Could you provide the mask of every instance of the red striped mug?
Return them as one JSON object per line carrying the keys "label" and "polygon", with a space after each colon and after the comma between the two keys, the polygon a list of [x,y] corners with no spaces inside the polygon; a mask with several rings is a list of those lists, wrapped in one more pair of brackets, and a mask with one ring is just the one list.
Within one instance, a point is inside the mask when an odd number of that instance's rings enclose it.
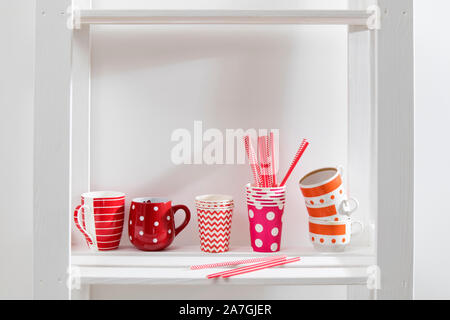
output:
{"label": "red striped mug", "polygon": [[94,250],[103,251],[117,249],[119,245],[123,229],[124,214],[125,194],[121,192],[107,191],[98,191],[96,192],[89,192],[81,194],[81,205],[77,206],[74,211],[74,221],[77,227],[84,236],[89,247]]}
{"label": "red striped mug", "polygon": [[359,204],[355,198],[348,198],[342,181],[342,167],[328,167],[315,170],[307,174],[301,179],[299,183],[301,191],[304,197],[308,213],[311,218],[331,220],[337,219],[341,215],[346,215],[348,216],[358,208]]}

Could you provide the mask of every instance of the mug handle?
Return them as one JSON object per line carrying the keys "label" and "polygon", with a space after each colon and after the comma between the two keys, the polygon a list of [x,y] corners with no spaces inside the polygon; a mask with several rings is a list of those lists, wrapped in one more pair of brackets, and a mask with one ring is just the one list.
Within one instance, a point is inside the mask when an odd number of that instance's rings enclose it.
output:
{"label": "mug handle", "polygon": [[[364,228],[364,224],[360,221],[356,220],[351,222],[352,227],[351,230],[351,235],[355,235],[355,236],[363,232]],[[356,232],[353,231],[353,224],[358,224],[360,227],[358,231]]]}
{"label": "mug handle", "polygon": [[336,168],[341,177],[342,178],[343,178],[344,172],[344,167],[342,165],[338,165]]}
{"label": "mug handle", "polygon": [[[351,198],[343,200],[341,206],[342,206],[343,214],[345,214],[349,216],[352,213],[359,207],[359,203],[357,199],[352,197]],[[353,203],[353,206],[350,206],[351,203]]]}
{"label": "mug handle", "polygon": [[179,234],[188,224],[190,220],[191,216],[190,211],[187,206],[183,205],[176,205],[172,207],[174,214],[175,215],[177,211],[181,209],[182,210],[185,212],[185,218],[182,224],[179,226],[175,228],[175,236]]}
{"label": "mug handle", "polygon": [[[83,225],[82,221],[79,220],[79,210],[83,208],[88,210],[85,211],[90,211],[90,207],[86,205],[79,205],[75,208],[74,213],[74,221],[77,227],[82,233],[85,237],[87,241],[91,244],[93,244],[94,243],[93,238],[86,229],[86,228],[83,227]],[[87,214],[87,212],[84,213]]]}

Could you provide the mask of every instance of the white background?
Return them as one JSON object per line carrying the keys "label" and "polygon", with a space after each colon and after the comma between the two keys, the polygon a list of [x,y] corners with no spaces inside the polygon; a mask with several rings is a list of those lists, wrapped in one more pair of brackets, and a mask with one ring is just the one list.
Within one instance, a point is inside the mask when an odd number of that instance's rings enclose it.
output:
{"label": "white background", "polygon": [[[296,32],[283,27],[273,29],[255,32],[234,30],[235,36],[221,29],[217,38],[212,29],[180,34],[180,29],[146,34],[161,46],[154,53],[138,32],[131,35],[124,30],[120,35],[124,44],[142,42],[140,51],[120,49],[110,53],[112,41],[106,29],[98,39],[101,45],[94,49],[94,92],[93,99],[94,121],[98,121],[100,131],[94,131],[94,146],[102,147],[101,151],[94,150],[93,179],[94,187],[125,183],[127,190],[133,196],[153,187],[152,180],[156,171],[145,164],[153,156],[147,145],[156,142],[150,134],[152,126],[156,125],[147,107],[161,104],[173,106],[180,101],[198,109],[196,115],[186,115],[186,121],[174,127],[188,127],[192,120],[207,107],[214,106],[230,121],[222,125],[233,128],[240,125],[238,120],[227,117],[227,107],[242,106],[268,108],[280,100],[291,112],[298,107],[302,112],[291,119],[280,117],[278,121],[291,131],[287,134],[293,140],[303,136],[322,139],[319,132],[302,118],[306,113],[313,118],[326,110],[334,113],[325,116],[327,125],[333,114],[342,120],[338,112],[345,104],[345,48],[337,39],[333,42],[326,36],[333,32],[339,37],[339,28],[300,27]],[[450,50],[448,42],[442,36],[449,27],[444,23],[450,4],[444,0],[415,0],[416,107],[415,144],[415,298],[450,298],[449,256],[447,248],[448,210],[440,199],[446,199],[448,187],[445,182],[450,177],[445,169],[450,157],[443,139],[448,127],[450,100],[448,76],[450,72]],[[32,250],[32,197],[33,87],[34,1],[15,1],[0,2],[0,33],[3,40],[0,52],[0,68],[2,75],[0,82],[1,129],[0,208],[0,298],[31,298]],[[274,288],[266,291],[258,287],[236,290],[244,298],[345,298],[345,288]],[[93,298],[124,297],[163,298],[192,296],[190,289],[157,288],[153,292],[144,287],[113,287],[110,291],[100,287],[93,290]],[[122,164],[113,161],[104,168],[95,167],[110,152],[106,149],[111,138],[119,143],[132,158],[135,154],[142,160],[127,160],[129,165],[136,165],[143,169],[141,185],[132,185],[139,173],[111,178],[109,173]],[[133,124],[133,115],[140,122],[149,124],[140,135],[108,129],[108,119],[122,119],[124,126]],[[229,174],[249,176],[248,167],[213,168],[208,179]],[[327,157],[315,150],[315,161],[305,158],[302,171],[321,165],[316,161]],[[177,44],[180,48],[181,56],[171,55],[174,42],[168,40],[177,36],[186,39]],[[212,289],[209,293],[215,297],[233,297],[233,292],[221,289]],[[136,77],[140,77],[142,88],[133,87],[117,90]],[[190,226],[179,241],[189,241],[195,231],[195,224]],[[336,49],[335,56],[314,54],[318,48]],[[319,7],[327,1],[301,1],[302,7]],[[174,199],[188,199],[181,186],[174,195]],[[280,5],[296,9],[298,1],[283,1]],[[166,89],[173,85],[173,92],[157,94],[159,86]],[[214,119],[214,115],[210,115],[206,127],[218,126]],[[345,1],[328,1],[336,8],[345,6]],[[338,150],[330,149],[336,157],[331,161],[343,161]],[[199,181],[194,185],[196,193],[201,193],[203,182]],[[110,110],[110,117],[106,119],[100,118],[98,113]],[[290,68],[301,68],[305,73],[300,75],[290,72]],[[129,147],[130,141],[143,145],[142,149]],[[282,148],[289,148],[295,141],[283,141]],[[258,74],[261,70],[274,76],[267,79]],[[137,59],[120,64],[121,56]],[[213,77],[221,79],[216,83],[210,83],[205,79]],[[200,288],[196,292],[196,298],[206,297]],[[285,234],[294,234],[290,242],[301,241],[292,231]],[[192,181],[192,177],[182,175],[183,183]],[[152,57],[146,66],[142,64],[147,54]],[[162,176],[161,193],[167,193]],[[249,85],[255,94],[245,94]],[[205,9],[206,1],[195,1]],[[243,1],[240,5],[252,5],[252,1]],[[207,39],[209,44],[202,47],[202,39]],[[328,69],[334,75],[325,79]],[[294,151],[285,149],[287,158]],[[286,57],[285,61],[275,62],[281,56]],[[270,65],[262,66],[262,61],[270,61]],[[237,234],[234,239],[246,241]],[[114,71],[110,69],[111,64],[118,66]],[[200,83],[205,92],[197,90]],[[135,68],[125,73],[133,63]],[[298,228],[303,228],[300,217]],[[300,199],[295,193],[291,199]],[[332,98],[339,103],[329,103]],[[125,108],[132,112],[124,113]],[[334,144],[331,138],[327,143]],[[318,38],[324,42],[313,41]]]}
{"label": "white background", "polygon": [[32,293],[32,252],[33,168],[33,102],[34,68],[34,1],[0,1],[0,37],[2,41],[0,47],[0,106],[1,110],[0,121],[0,227],[0,298],[30,298]]}
{"label": "white background", "polygon": [[414,296],[418,299],[437,299],[443,298],[450,299],[450,252],[447,246],[449,242],[450,209],[447,203],[450,195],[450,189],[447,183],[450,178],[450,172],[447,168],[450,162],[450,154],[447,141],[450,134],[450,43],[445,35],[450,29],[448,22],[448,12],[450,12],[450,2],[446,0],[419,1],[415,0],[414,28],[415,38],[415,222]]}

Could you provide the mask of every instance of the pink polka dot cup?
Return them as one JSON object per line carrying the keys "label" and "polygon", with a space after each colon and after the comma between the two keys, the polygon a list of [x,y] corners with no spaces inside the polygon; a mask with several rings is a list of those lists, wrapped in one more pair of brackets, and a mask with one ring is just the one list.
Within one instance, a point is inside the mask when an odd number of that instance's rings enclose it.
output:
{"label": "pink polka dot cup", "polygon": [[[247,202],[249,223],[251,243],[252,248],[256,252],[275,252],[280,251],[282,227],[282,216],[284,211],[285,201],[282,201],[277,197],[271,192],[266,193],[264,189],[274,189],[274,187],[268,188],[255,187],[249,185],[245,186],[247,190],[253,189],[253,193],[257,194],[259,198],[251,198],[247,197]],[[281,194],[284,199],[286,187],[277,187],[277,196]]]}
{"label": "pink polka dot cup", "polygon": [[[172,206],[171,201],[164,198],[134,198],[131,203],[128,226],[129,238],[132,244],[138,249],[146,251],[152,251],[161,250],[169,246],[177,235],[186,227],[190,220],[190,210],[184,205],[178,205]],[[179,209],[185,212],[185,218],[181,225],[175,228],[174,215]]]}

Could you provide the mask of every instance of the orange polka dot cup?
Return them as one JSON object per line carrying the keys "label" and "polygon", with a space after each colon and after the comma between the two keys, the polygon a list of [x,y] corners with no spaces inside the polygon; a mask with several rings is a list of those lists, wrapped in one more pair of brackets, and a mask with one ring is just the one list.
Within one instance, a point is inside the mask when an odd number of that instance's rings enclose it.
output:
{"label": "orange polka dot cup", "polygon": [[[355,221],[342,215],[337,221],[309,218],[309,237],[315,248],[320,251],[343,251],[350,242],[352,236],[356,236],[362,232],[364,228],[363,223],[359,221]],[[359,225],[355,229],[354,225]]]}
{"label": "orange polka dot cup", "polygon": [[310,217],[319,219],[332,220],[339,218],[340,215],[344,215],[348,216],[358,208],[359,204],[355,198],[348,198],[342,181],[342,167],[328,167],[315,170],[307,174],[301,179],[299,183],[301,191],[304,197],[307,210]]}
{"label": "orange polka dot cup", "polygon": [[[129,238],[132,244],[138,249],[146,251],[152,251],[161,250],[169,246],[177,235],[186,227],[190,220],[190,210],[184,205],[178,205],[172,206],[171,201],[164,198],[136,198],[132,200],[130,208],[129,221],[128,226]],[[179,209],[185,212],[185,218],[179,227],[175,227],[174,216]]]}

